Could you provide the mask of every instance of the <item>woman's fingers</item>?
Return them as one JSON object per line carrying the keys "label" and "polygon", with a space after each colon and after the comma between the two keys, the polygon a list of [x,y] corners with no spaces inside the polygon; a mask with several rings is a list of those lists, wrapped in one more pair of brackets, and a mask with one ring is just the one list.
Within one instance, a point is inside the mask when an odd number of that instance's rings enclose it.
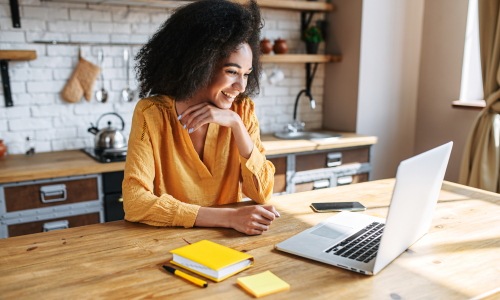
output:
{"label": "woman's fingers", "polygon": [[252,227],[253,230],[266,231],[268,230],[268,226],[255,222],[253,222]]}
{"label": "woman's fingers", "polygon": [[191,133],[195,131],[205,124],[209,123],[213,120],[209,112],[199,116],[192,122],[194,124],[187,127],[186,128],[191,131],[188,131]]}
{"label": "woman's fingers", "polygon": [[280,217],[280,215],[274,207],[275,206],[269,205],[263,205],[262,207],[267,210],[274,214],[275,216]]}
{"label": "woman's fingers", "polygon": [[258,230],[251,230],[246,234],[249,235],[261,235],[263,232],[264,231]]}
{"label": "woman's fingers", "polygon": [[182,112],[180,117],[179,120],[186,120],[186,117],[193,112],[208,105],[208,103],[206,102],[202,102],[202,103],[188,107],[185,111]]}
{"label": "woman's fingers", "polygon": [[195,122],[196,119],[200,116],[205,114],[209,111],[208,107],[203,107],[199,109],[195,111],[194,111],[187,117],[185,125],[186,126],[185,129],[189,129],[194,128]]}
{"label": "woman's fingers", "polygon": [[273,221],[276,217],[276,215],[268,209],[266,207],[262,206],[257,206],[260,208],[259,213],[261,216],[271,221]]}

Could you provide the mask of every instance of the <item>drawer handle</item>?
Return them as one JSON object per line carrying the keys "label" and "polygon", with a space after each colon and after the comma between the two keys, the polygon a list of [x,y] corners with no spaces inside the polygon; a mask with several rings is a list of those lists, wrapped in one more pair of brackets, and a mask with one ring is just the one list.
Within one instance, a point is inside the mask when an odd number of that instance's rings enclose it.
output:
{"label": "drawer handle", "polygon": [[43,225],[43,232],[53,231],[55,230],[68,229],[69,227],[69,222],[66,220],[62,220],[58,221],[45,223]]}
{"label": "drawer handle", "polygon": [[123,203],[123,194],[118,200],[118,202]]}
{"label": "drawer handle", "polygon": [[342,177],[338,177],[337,182],[338,185],[347,185],[353,182],[353,177],[351,176],[344,176]]}
{"label": "drawer handle", "polygon": [[329,188],[330,186],[330,180],[326,179],[324,180],[320,180],[313,182],[313,190],[316,190],[325,188]]}
{"label": "drawer handle", "polygon": [[[44,186],[40,188],[41,201],[44,203],[50,203],[54,202],[65,201],[67,198],[67,193],[65,184],[60,184],[56,185]],[[59,198],[52,199],[46,200],[45,197],[55,196],[57,195],[61,195],[61,197]]]}
{"label": "drawer handle", "polygon": [[342,163],[342,153],[338,152],[336,153],[329,153],[327,156],[327,167],[331,167],[340,166]]}

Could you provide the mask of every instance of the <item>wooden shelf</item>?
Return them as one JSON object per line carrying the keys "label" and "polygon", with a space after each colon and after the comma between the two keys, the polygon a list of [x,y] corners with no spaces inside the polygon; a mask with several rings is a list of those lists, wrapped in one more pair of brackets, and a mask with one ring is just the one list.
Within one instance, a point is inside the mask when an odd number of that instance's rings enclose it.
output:
{"label": "wooden shelf", "polygon": [[[305,11],[326,12],[334,10],[334,6],[330,3],[306,1],[275,0],[274,0],[257,0],[257,2],[261,8],[267,8],[284,9],[300,11]],[[186,4],[193,1],[175,1],[147,0],[49,0],[47,1],[60,2],[68,2],[91,3],[95,3],[105,5],[113,4],[118,5],[143,6],[171,8]],[[232,0],[232,1],[243,4],[248,2],[244,0]]]}
{"label": "wooden shelf", "polygon": [[0,50],[0,60],[33,60],[37,58],[36,51],[32,50]]}
{"label": "wooden shelf", "polygon": [[462,101],[458,100],[452,102],[452,107],[457,108],[469,109],[478,110],[483,110],[486,105],[486,104],[484,100],[474,100]]}
{"label": "wooden shelf", "polygon": [[311,54],[281,54],[279,55],[264,55],[262,59],[262,63],[320,63],[339,62],[343,59],[341,55],[323,55],[319,54],[315,55]]}

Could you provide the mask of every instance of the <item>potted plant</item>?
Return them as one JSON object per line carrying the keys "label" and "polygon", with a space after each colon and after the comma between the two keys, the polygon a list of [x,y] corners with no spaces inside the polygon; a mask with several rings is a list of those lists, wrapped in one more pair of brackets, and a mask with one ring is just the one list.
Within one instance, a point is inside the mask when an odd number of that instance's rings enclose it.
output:
{"label": "potted plant", "polygon": [[319,42],[323,42],[323,38],[321,30],[316,26],[314,24],[313,26],[309,26],[302,34],[302,39],[306,44],[306,50],[307,54],[317,54],[318,50]]}

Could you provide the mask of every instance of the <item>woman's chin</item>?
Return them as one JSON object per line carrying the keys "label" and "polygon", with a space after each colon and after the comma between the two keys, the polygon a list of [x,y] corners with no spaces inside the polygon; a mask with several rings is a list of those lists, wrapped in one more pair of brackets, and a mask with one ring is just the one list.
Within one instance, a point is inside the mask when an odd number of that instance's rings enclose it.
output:
{"label": "woman's chin", "polygon": [[227,100],[223,99],[225,100],[217,100],[212,102],[214,105],[221,109],[230,109],[234,100],[232,101]]}

